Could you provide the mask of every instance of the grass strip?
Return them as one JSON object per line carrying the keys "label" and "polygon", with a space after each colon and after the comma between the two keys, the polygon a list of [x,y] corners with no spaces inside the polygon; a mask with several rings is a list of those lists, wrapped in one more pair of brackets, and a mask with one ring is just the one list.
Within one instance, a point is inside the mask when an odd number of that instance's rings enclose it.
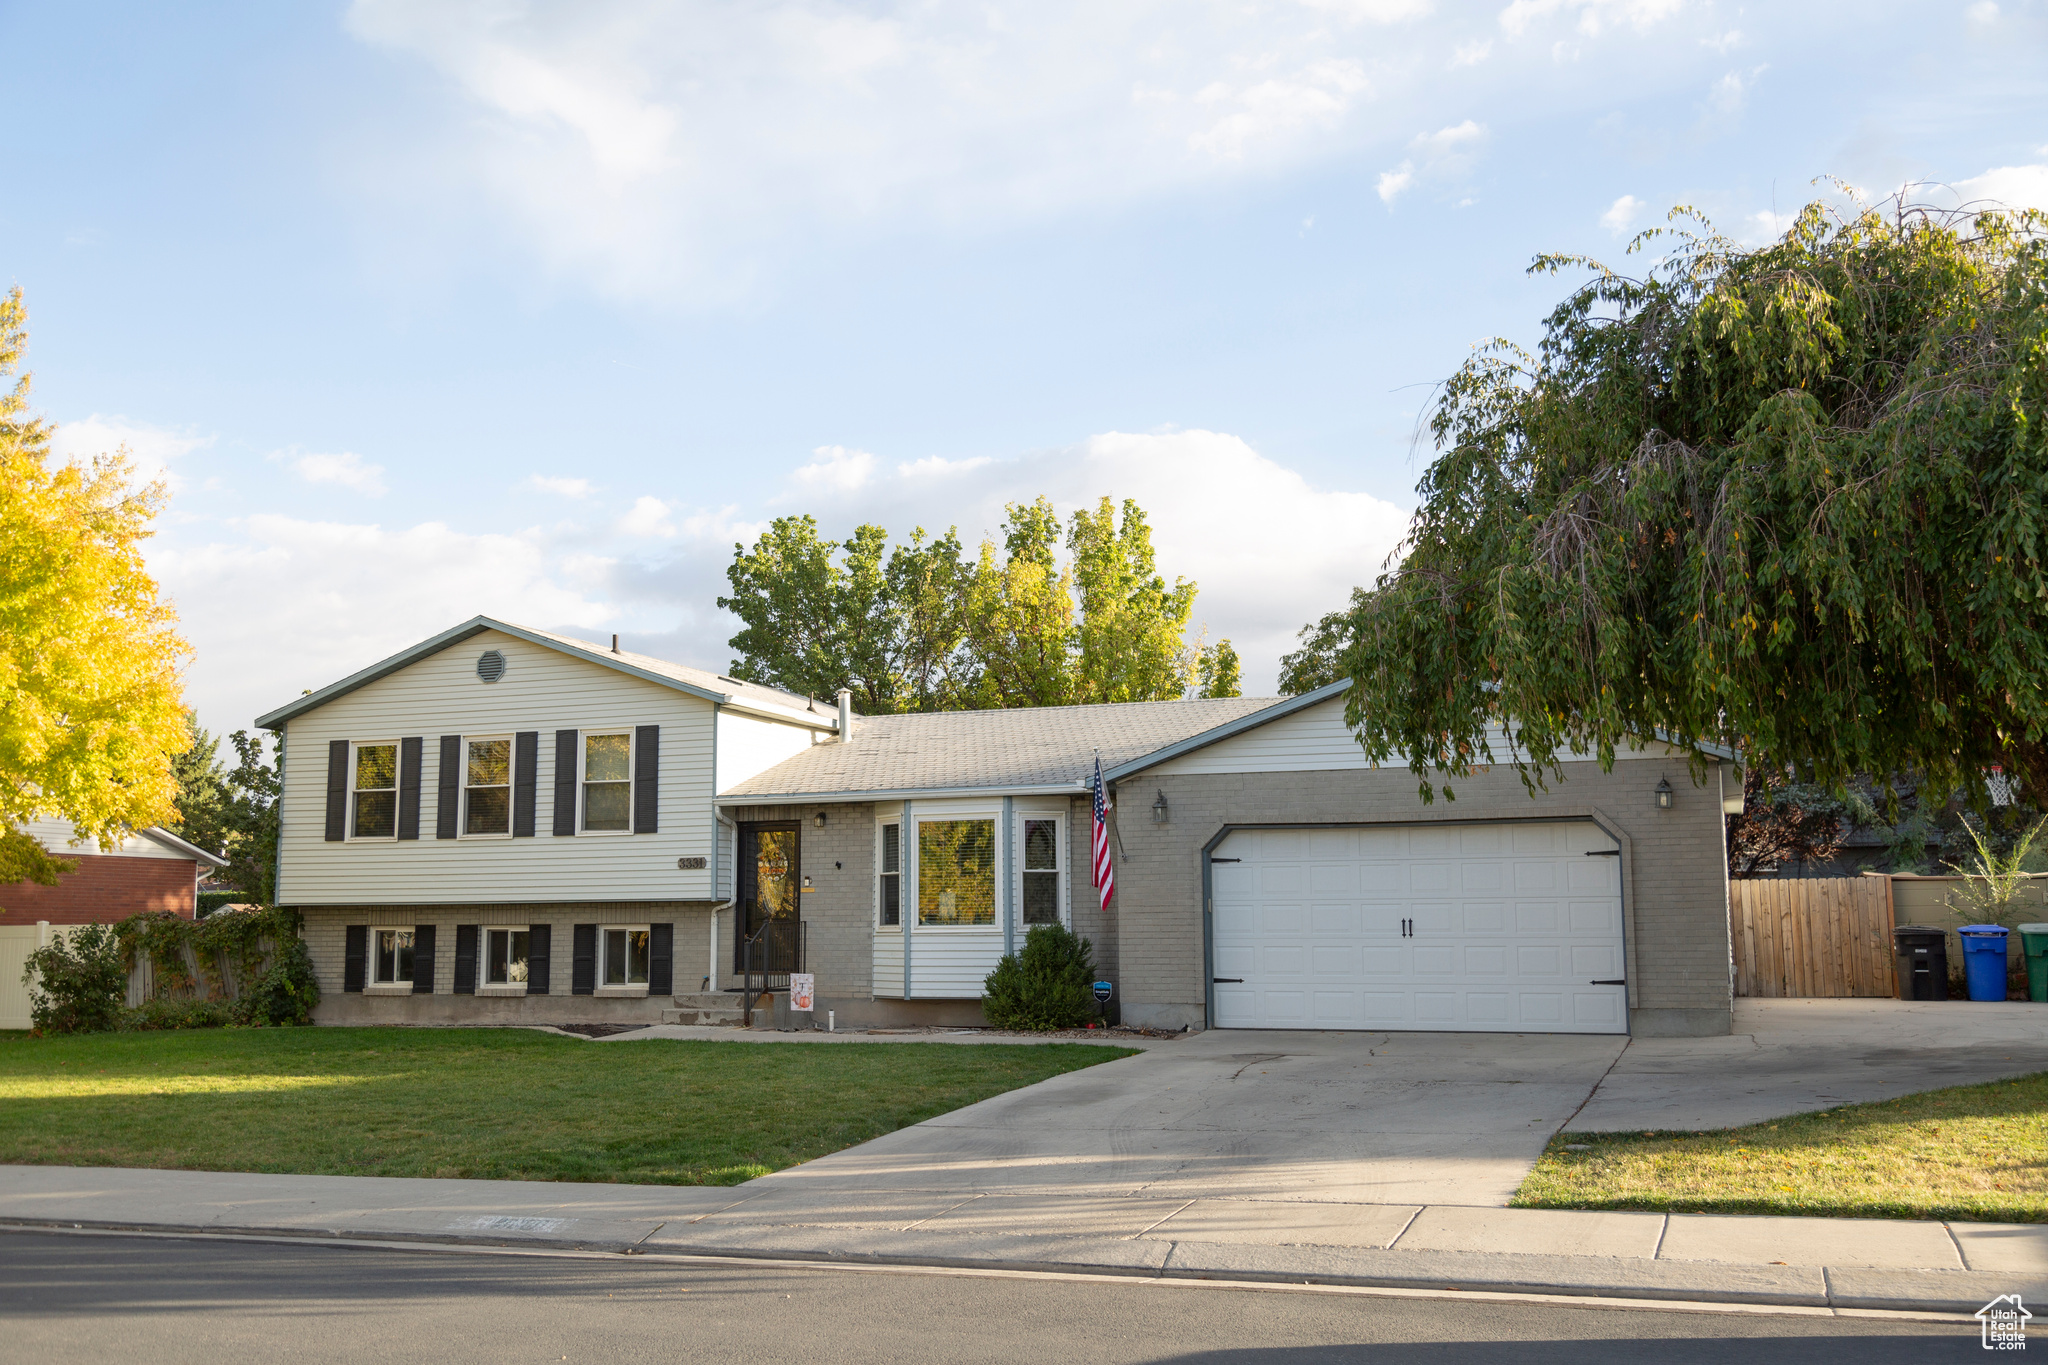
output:
{"label": "grass strip", "polygon": [[1873,1103],[1850,1105],[1735,1128],[1702,1132],[1561,1133],[1553,1139],[1510,1203],[1514,1207],[1951,1220],[2023,1223],[2048,1221],[2048,1072],[2012,1080],[1940,1089]]}
{"label": "grass strip", "polygon": [[789,1044],[663,1040],[593,1043],[525,1029],[219,1029],[36,1039],[0,1033],[0,1162],[285,1173],[728,1185],[804,1162],[1015,1088],[1131,1054],[1130,1050],[1087,1044],[971,1045],[925,1043]]}

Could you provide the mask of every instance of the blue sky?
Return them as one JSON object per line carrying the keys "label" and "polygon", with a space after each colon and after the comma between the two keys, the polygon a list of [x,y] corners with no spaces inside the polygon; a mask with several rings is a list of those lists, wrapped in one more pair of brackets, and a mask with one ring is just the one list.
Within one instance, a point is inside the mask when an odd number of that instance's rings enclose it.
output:
{"label": "blue sky", "polygon": [[1877,197],[1926,179],[1965,195],[2048,205],[2048,16],[2042,3],[1736,5],[1667,0],[1315,0],[689,4],[366,1],[350,5],[0,6],[11,84],[13,192],[0,202],[0,278],[27,291],[36,400],[73,458],[124,443],[175,495],[150,557],[196,649],[187,689],[205,724],[221,730],[480,611],[722,668],[732,624],[714,608],[732,546],[776,515],[809,510],[840,535],[860,521],[992,532],[1005,501],[1049,494],[1066,510],[1107,492],[1149,508],[1165,570],[1200,582],[1197,623],[1239,643],[1250,689],[1265,690],[1294,631],[1373,576],[1397,540],[1428,450],[1412,441],[1430,389],[1490,335],[1529,340],[1565,283],[1524,277],[1539,250],[1619,257],[1631,232],[1690,202],[1732,236],[1761,242],[1831,174]]}

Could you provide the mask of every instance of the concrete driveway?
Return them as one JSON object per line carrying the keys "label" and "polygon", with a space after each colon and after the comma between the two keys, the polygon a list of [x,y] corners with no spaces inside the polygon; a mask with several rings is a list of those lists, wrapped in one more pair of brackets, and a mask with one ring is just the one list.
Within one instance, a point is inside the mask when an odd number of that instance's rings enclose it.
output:
{"label": "concrete driveway", "polygon": [[1738,1000],[1735,1036],[1638,1041],[1596,1036],[1214,1030],[997,1097],[753,1183],[790,1194],[1111,1196],[1275,1200],[1353,1204],[1504,1206],[1556,1131],[1723,1128],[1789,1113],[2048,1069],[2048,1007],[2023,1004],[1915,1004],[1876,1000]]}
{"label": "concrete driveway", "polygon": [[1243,1198],[1383,1204],[1451,1203],[1504,1205],[1550,1137],[1581,1105],[1623,1050],[1622,1037],[1216,1030],[984,1101],[754,1183],[877,1193],[889,1190],[1052,1195]]}

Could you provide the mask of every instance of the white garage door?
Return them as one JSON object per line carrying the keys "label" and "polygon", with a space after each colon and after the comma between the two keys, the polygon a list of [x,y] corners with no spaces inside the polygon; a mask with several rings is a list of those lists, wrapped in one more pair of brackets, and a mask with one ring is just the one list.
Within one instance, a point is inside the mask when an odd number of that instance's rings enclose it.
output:
{"label": "white garage door", "polygon": [[1212,865],[1214,1001],[1220,1027],[1610,1033],[1626,1032],[1626,994],[1624,976],[1620,875],[1614,841],[1588,821],[1391,827],[1236,831],[1214,851]]}

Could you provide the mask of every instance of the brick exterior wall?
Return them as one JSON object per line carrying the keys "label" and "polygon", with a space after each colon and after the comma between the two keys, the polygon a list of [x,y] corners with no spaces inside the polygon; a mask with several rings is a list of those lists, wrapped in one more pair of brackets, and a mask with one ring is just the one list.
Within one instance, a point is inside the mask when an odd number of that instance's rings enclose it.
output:
{"label": "brick exterior wall", "polygon": [[[1121,951],[1120,912],[1123,900],[1124,864],[1120,859],[1116,865],[1116,893],[1105,913],[1092,879],[1092,799],[1078,798],[1071,802],[1068,821],[1070,836],[1069,872],[1072,931],[1092,944],[1098,979],[1112,982],[1112,998],[1104,1013],[1110,1023],[1120,1022],[1123,988],[1120,976]],[[1115,826],[1112,819],[1112,855],[1116,855]]]}
{"label": "brick exterior wall", "polygon": [[[1421,804],[1414,775],[1403,769],[1132,777],[1119,792],[1121,844],[1117,872],[1118,989],[1125,1023],[1154,1027],[1206,1026],[1201,850],[1227,825],[1370,823],[1592,817],[1621,841],[1631,1032],[1640,1036],[1711,1035],[1730,1032],[1732,1008],[1724,830],[1718,775],[1711,770],[1705,787],[1691,785],[1682,760],[1621,758],[1607,774],[1592,763],[1568,764],[1568,778],[1532,800],[1511,767],[1499,767],[1453,784],[1457,800]],[[1148,808],[1159,789],[1169,798],[1170,823],[1153,825]],[[1661,775],[1676,789],[1673,809],[1657,809],[1653,791]],[[1085,864],[1077,876],[1077,896],[1088,888]]]}
{"label": "brick exterior wall", "polygon": [[[594,902],[562,904],[498,904],[407,906],[303,907],[304,935],[322,994],[314,1022],[325,1024],[527,1024],[573,1022],[655,1023],[674,1002],[671,996],[624,997],[572,995],[573,925],[669,922],[674,925],[672,972],[675,993],[696,993],[707,963],[710,904],[701,902]],[[528,925],[550,924],[550,992],[547,996],[453,994],[457,925]],[[344,992],[346,927],[357,924],[376,926],[436,926],[433,993]]]}
{"label": "brick exterior wall", "polygon": [[0,888],[0,926],[33,925],[42,920],[54,925],[111,924],[143,912],[166,911],[191,919],[195,912],[195,889],[199,866],[191,859],[79,854],[64,854],[78,863],[76,871],[62,875],[54,888],[23,881]]}

